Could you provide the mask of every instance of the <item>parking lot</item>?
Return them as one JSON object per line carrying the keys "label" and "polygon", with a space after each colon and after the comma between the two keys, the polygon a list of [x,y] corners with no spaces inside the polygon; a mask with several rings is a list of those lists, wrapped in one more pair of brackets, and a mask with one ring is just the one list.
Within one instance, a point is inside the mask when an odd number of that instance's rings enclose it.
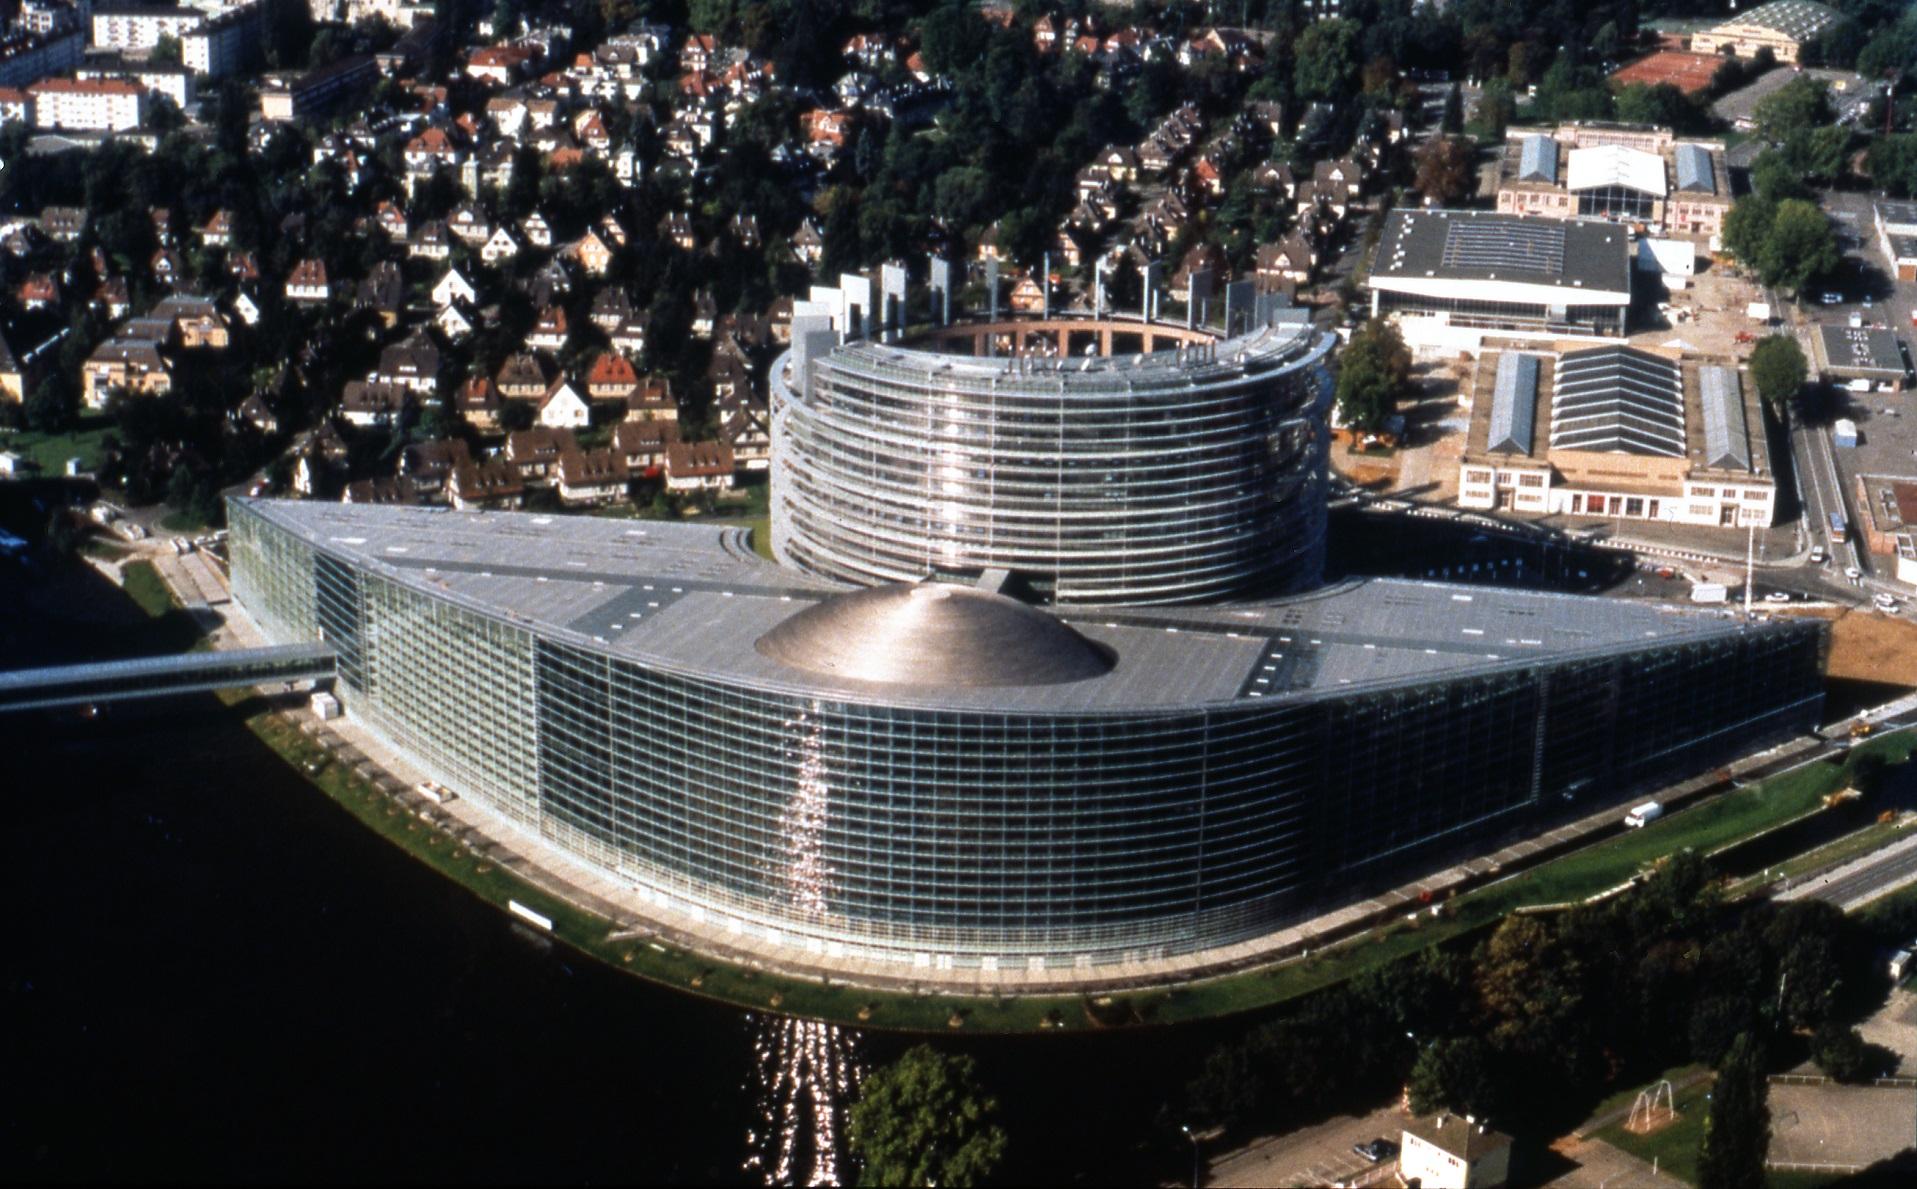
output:
{"label": "parking lot", "polygon": [[[1917,420],[1910,386],[1893,393],[1857,393],[1833,386],[1821,389],[1808,404],[1806,423],[1795,436],[1795,455],[1802,469],[1823,474],[1827,458],[1843,491],[1847,519],[1856,527],[1857,474],[1917,478]],[[1917,311],[1917,284],[1894,284],[1873,225],[1870,195],[1832,192],[1823,203],[1839,230],[1846,256],[1839,273],[1805,297],[1799,308],[1809,324],[1846,325],[1854,315],[1865,324],[1888,327],[1900,338],[1908,367],[1913,311]],[[1839,417],[1856,422],[1859,441],[1855,447],[1833,448],[1824,427]],[[1878,579],[1887,578],[1886,567],[1864,558],[1862,567]],[[1808,349],[1808,328],[1802,337]]]}
{"label": "parking lot", "polygon": [[1209,1163],[1204,1181],[1206,1185],[1247,1187],[1264,1186],[1318,1186],[1374,1184],[1390,1180],[1397,1164],[1394,1157],[1374,1164],[1355,1154],[1353,1146],[1383,1137],[1396,1144],[1407,1116],[1392,1105],[1363,1116],[1343,1116],[1281,1136],[1262,1138]]}
{"label": "parking lot", "polygon": [[1773,1133],[1768,1158],[1773,1166],[1823,1166],[1849,1170],[1867,1166],[1909,1147],[1917,1133],[1917,1094],[1906,1087],[1887,1087],[1773,1083],[1768,1094]]}

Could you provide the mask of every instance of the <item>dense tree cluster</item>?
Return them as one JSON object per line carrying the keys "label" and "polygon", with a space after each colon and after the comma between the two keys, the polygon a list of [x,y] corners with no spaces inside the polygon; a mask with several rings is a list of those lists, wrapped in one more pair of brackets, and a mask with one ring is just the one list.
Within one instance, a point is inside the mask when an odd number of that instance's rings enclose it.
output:
{"label": "dense tree cluster", "polygon": [[860,1165],[859,1184],[879,1186],[974,1186],[986,1181],[1003,1160],[1008,1139],[996,1121],[997,1101],[978,1085],[975,1061],[970,1056],[943,1054],[923,1043],[907,1051],[897,1061],[867,1074],[848,1116],[847,1144]]}
{"label": "dense tree cluster", "polygon": [[[1877,946],[1890,929],[1917,928],[1917,906],[1898,922],[1860,922],[1821,902],[1728,902],[1704,859],[1683,852],[1668,859],[1641,886],[1611,899],[1553,914],[1509,917],[1468,949],[1441,945],[1321,992],[1215,1050],[1187,1089],[1186,1116],[1273,1130],[1375,1102],[1405,1087],[1415,1110],[1449,1109],[1492,1118],[1514,1133],[1558,1134],[1605,1094],[1687,1061],[1712,1064],[1729,1076],[1753,1058],[1762,1070],[1768,1039],[1817,1034],[1816,1053],[1849,1076],[1874,1068],[1879,1055],[1855,1049],[1848,1024],[1884,993]],[[1757,1124],[1742,1116],[1718,1124],[1716,1147],[1724,1160],[1748,1158],[1746,1137]]]}

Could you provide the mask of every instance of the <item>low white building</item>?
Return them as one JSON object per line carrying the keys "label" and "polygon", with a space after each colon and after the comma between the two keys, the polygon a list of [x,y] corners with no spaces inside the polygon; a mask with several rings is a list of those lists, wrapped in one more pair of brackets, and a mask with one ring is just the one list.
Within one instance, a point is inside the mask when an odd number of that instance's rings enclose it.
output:
{"label": "low white building", "polygon": [[1466,1116],[1440,1114],[1431,1120],[1415,1119],[1402,1130],[1399,1164],[1399,1183],[1415,1183],[1426,1189],[1497,1189],[1508,1181],[1512,1138]]}

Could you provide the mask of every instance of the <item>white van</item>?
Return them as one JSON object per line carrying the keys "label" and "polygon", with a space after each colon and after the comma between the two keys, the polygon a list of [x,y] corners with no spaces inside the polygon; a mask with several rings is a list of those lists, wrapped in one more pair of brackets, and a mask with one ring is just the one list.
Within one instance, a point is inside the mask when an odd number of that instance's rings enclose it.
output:
{"label": "white van", "polygon": [[1665,808],[1658,801],[1648,801],[1631,809],[1622,821],[1626,828],[1640,828],[1662,816]]}

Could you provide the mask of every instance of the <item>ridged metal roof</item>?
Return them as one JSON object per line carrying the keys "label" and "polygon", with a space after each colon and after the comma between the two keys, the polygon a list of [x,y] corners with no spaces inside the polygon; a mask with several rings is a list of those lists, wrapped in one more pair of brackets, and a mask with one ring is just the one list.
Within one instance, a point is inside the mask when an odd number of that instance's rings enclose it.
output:
{"label": "ridged metal roof", "polygon": [[1676,147],[1674,154],[1677,184],[1676,190],[1715,193],[1716,189],[1713,165],[1709,150],[1700,145],[1684,144]]}
{"label": "ridged metal roof", "polygon": [[1535,429],[1535,415],[1540,361],[1537,356],[1505,351],[1499,358],[1489,423],[1488,450],[1495,452],[1512,452],[1529,455],[1532,451]]}
{"label": "ridged metal roof", "polygon": [[1676,362],[1627,347],[1602,347],[1565,354],[1558,363],[1552,402],[1551,449],[1685,457],[1685,441],[1681,374]]}
{"label": "ridged metal roof", "polygon": [[1534,181],[1556,185],[1558,178],[1559,144],[1553,137],[1542,135],[1532,135],[1524,138],[1522,142],[1518,180],[1523,181]]}
{"label": "ridged metal roof", "polygon": [[1740,382],[1735,370],[1719,366],[1704,366],[1699,369],[1699,390],[1705,434],[1707,466],[1724,469],[1750,470],[1751,462],[1747,425]]}

